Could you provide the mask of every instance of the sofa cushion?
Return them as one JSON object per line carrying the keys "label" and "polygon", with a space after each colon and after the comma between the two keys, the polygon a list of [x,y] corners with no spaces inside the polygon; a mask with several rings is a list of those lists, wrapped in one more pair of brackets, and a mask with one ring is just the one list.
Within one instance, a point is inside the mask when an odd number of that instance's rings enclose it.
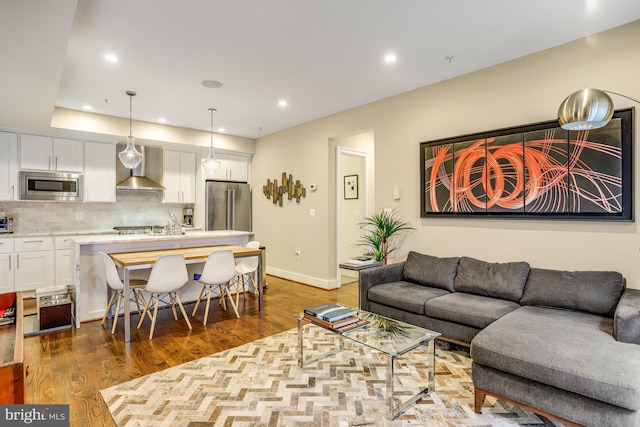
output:
{"label": "sofa cushion", "polygon": [[460,292],[456,292],[428,300],[425,306],[425,315],[434,318],[454,322],[481,329],[485,327],[506,314],[521,307],[518,303],[511,301],[504,300]]}
{"label": "sofa cushion", "polygon": [[624,277],[619,272],[599,271],[567,271],[532,268],[528,277],[523,295],[520,301],[522,305],[557,307],[575,310],[612,317],[615,311],[616,306],[625,288]]}
{"label": "sofa cushion", "polygon": [[411,251],[409,253],[403,269],[403,280],[413,282],[419,284],[447,290],[453,293],[454,289],[454,280],[459,261],[459,257],[445,258],[441,258],[418,253]]}
{"label": "sofa cushion", "polygon": [[429,299],[444,295],[449,292],[442,289],[428,287],[409,282],[399,281],[374,286],[368,290],[368,296],[371,301],[388,306],[404,310],[409,312],[423,315],[425,311],[425,304]]}
{"label": "sofa cushion", "polygon": [[582,312],[552,308],[528,306],[509,313],[485,328],[471,341],[471,357],[476,363],[531,380],[632,410],[640,410],[640,346],[617,342],[611,334],[613,319]]}
{"label": "sofa cushion", "polygon": [[455,290],[459,292],[464,292],[479,295],[498,298],[518,302],[522,296],[526,280],[531,266],[526,262],[490,263],[467,257],[462,257],[458,265],[457,273],[455,279]]}

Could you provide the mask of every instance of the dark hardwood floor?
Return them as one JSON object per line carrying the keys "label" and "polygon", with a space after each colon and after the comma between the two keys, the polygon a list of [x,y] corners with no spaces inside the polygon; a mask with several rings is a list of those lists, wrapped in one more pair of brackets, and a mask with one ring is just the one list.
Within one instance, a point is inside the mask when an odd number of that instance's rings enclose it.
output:
{"label": "dark hardwood floor", "polygon": [[[212,304],[207,326],[202,325],[204,305],[200,306],[195,318],[190,317],[193,328],[190,332],[181,316],[175,322],[170,309],[160,310],[153,340],[148,340],[150,321],[146,321],[140,329],[132,333],[132,341],[125,344],[121,317],[115,336],[110,334],[110,325],[101,326],[99,320],[85,323],[78,329],[72,329],[25,338],[25,356],[29,369],[26,385],[25,399],[27,404],[70,404],[70,426],[115,426],[99,392],[105,388],[148,374],[293,328],[298,324],[293,315],[306,307],[327,302],[337,302],[354,307],[358,305],[357,282],[349,283],[336,290],[328,291],[269,276],[267,281],[268,289],[264,295],[264,308],[262,312],[257,311],[257,298],[251,294],[245,299],[241,295],[238,310],[241,317],[237,319],[231,310],[224,312],[218,303]],[[185,304],[186,311],[190,314],[194,304]],[[139,320],[137,313],[132,318],[132,322]]]}

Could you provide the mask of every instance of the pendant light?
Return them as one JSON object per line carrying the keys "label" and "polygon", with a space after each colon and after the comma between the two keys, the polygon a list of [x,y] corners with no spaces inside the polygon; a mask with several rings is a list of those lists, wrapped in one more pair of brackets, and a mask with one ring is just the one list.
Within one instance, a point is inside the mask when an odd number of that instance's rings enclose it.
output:
{"label": "pendant light", "polygon": [[136,150],[135,145],[135,140],[132,134],[131,127],[132,129],[132,99],[136,94],[137,92],[129,91],[124,92],[130,97],[130,130],[129,135],[127,138],[127,144],[125,150],[119,153],[119,158],[122,164],[128,169],[132,169],[138,166],[142,162],[143,154]]}
{"label": "pendant light", "polygon": [[218,171],[221,166],[221,162],[215,159],[214,153],[213,138],[213,116],[217,109],[211,108],[207,109],[211,114],[211,126],[210,145],[209,154],[207,158],[202,160],[202,165],[206,172],[210,173],[214,173]]}
{"label": "pendant light", "polygon": [[569,95],[561,104],[558,111],[558,122],[563,129],[580,131],[581,130],[597,129],[606,126],[613,116],[614,111],[614,107],[612,99],[607,93],[615,94],[636,102],[640,103],[640,101],[624,95],[615,92],[590,88],[586,88]]}

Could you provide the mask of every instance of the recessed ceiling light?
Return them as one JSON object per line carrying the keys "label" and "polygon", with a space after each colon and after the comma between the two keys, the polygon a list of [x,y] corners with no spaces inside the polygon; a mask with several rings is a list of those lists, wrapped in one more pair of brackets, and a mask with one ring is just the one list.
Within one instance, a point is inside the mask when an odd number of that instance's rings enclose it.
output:
{"label": "recessed ceiling light", "polygon": [[217,131],[221,132],[225,132],[226,130],[225,128],[221,127],[217,129],[219,130]]}
{"label": "recessed ceiling light", "polygon": [[166,118],[160,117],[159,119],[158,117],[158,122],[164,123],[168,120]]}
{"label": "recessed ceiling light", "polygon": [[106,54],[104,57],[104,58],[107,62],[116,63],[117,63],[119,59],[118,58],[116,55],[112,54]]}
{"label": "recessed ceiling light", "polygon": [[397,58],[395,54],[387,54],[386,56],[385,54],[384,61],[386,63],[395,63],[397,60]]}
{"label": "recessed ceiling light", "polygon": [[280,100],[278,103],[278,105],[282,107],[286,107],[288,104],[289,103],[285,100]]}
{"label": "recessed ceiling light", "polygon": [[92,106],[87,104],[88,105],[83,105],[83,107],[82,108],[86,110],[93,110],[93,107]]}
{"label": "recessed ceiling light", "polygon": [[221,82],[213,80],[204,80],[200,83],[205,87],[214,89],[222,87],[223,85]]}

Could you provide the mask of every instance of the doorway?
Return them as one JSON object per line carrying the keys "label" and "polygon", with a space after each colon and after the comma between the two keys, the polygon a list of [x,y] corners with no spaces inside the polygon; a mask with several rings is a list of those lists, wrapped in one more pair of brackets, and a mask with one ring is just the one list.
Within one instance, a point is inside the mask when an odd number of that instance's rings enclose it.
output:
{"label": "doorway", "polygon": [[[336,240],[337,247],[336,251],[337,257],[336,266],[350,259],[362,255],[362,249],[356,245],[361,237],[361,229],[360,224],[369,213],[371,194],[370,152],[345,147],[340,144],[348,141],[338,141],[336,160],[336,209],[336,229],[337,233]],[[339,286],[345,283],[349,283],[357,280],[357,272],[337,268],[337,279]],[[367,137],[373,146],[373,136],[371,131],[357,136],[360,138]]]}

